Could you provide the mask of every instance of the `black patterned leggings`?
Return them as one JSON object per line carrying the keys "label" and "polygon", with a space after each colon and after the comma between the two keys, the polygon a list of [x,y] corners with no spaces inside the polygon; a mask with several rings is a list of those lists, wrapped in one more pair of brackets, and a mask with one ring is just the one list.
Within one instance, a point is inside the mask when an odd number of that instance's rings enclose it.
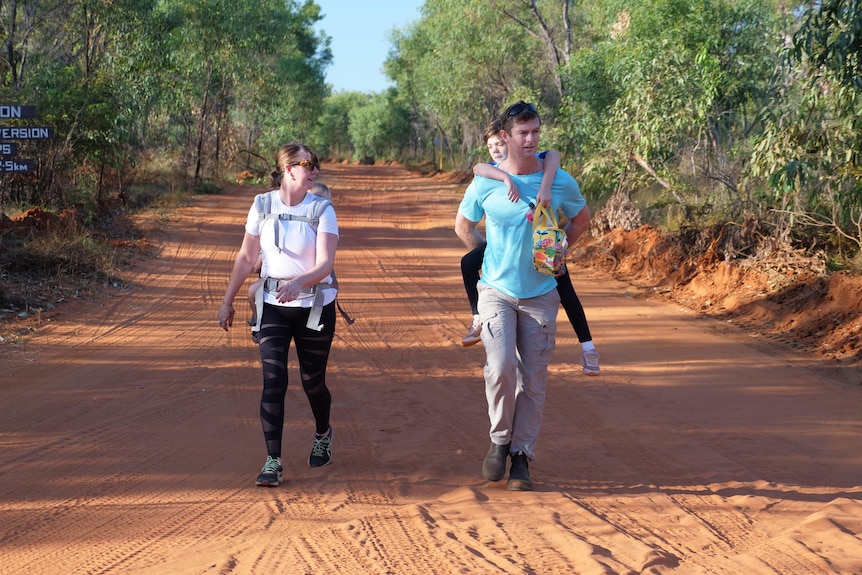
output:
{"label": "black patterned leggings", "polygon": [[327,433],[329,426],[331,395],[325,380],[326,370],[333,337],[336,318],[334,302],[323,307],[321,318],[322,330],[318,332],[305,327],[311,308],[287,307],[265,304],[262,315],[259,344],[263,375],[263,388],[260,405],[260,415],[268,456],[281,457],[282,436],[284,424],[284,405],[288,382],[287,358],[291,340],[295,341],[301,381],[313,414],[317,433]]}

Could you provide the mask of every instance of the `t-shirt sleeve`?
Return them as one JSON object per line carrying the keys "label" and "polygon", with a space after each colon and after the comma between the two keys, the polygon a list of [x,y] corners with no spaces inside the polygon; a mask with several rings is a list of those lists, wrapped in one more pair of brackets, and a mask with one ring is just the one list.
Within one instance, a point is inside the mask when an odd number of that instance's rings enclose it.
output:
{"label": "t-shirt sleeve", "polygon": [[329,233],[338,236],[339,234],[337,218],[335,211],[332,205],[328,205],[321,214],[318,226],[318,233]]}
{"label": "t-shirt sleeve", "polygon": [[[558,169],[557,176],[554,181],[555,187],[559,179],[563,187],[563,193],[560,194],[562,201],[559,206],[559,209],[566,218],[570,219],[577,215],[586,205],[586,200],[581,194],[579,185],[576,180],[564,171]],[[566,177],[561,177],[564,173]]]}
{"label": "t-shirt sleeve", "polygon": [[256,209],[256,200],[250,207],[245,226],[245,231],[251,235],[258,236],[260,235],[259,228],[259,215]]}
{"label": "t-shirt sleeve", "polygon": [[468,220],[472,222],[479,222],[482,218],[484,214],[479,198],[477,180],[482,177],[477,175],[467,188],[459,206],[459,213]]}

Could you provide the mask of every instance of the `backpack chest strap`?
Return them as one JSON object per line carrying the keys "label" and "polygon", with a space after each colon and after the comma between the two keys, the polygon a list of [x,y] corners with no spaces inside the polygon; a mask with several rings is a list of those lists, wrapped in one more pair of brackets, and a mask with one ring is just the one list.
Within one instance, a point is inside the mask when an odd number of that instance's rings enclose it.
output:
{"label": "backpack chest strap", "polygon": [[274,220],[274,240],[275,246],[279,253],[283,253],[279,243],[280,228],[279,221],[296,221],[306,223],[310,225],[316,235],[320,220],[320,216],[326,208],[332,205],[331,201],[327,199],[315,199],[311,207],[311,211],[310,215],[283,213],[272,213],[272,193],[265,193],[256,196],[255,203],[259,216],[258,224],[259,228],[266,220]]}
{"label": "backpack chest strap", "polygon": [[279,253],[283,251],[280,245],[279,239],[281,227],[278,222],[281,221],[297,221],[310,224],[316,232],[319,219],[301,215],[283,213],[277,214],[270,213],[263,216],[262,220],[276,220],[274,224],[274,244]]}

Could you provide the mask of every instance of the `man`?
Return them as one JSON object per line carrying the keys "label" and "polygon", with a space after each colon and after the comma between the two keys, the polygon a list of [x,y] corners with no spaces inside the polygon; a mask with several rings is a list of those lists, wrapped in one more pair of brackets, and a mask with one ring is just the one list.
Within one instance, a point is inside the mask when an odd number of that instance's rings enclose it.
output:
{"label": "man", "polygon": [[[487,240],[479,288],[479,312],[482,323],[481,339],[486,352],[484,375],[490,425],[491,445],[483,464],[483,476],[490,481],[499,481],[505,476],[507,459],[511,456],[508,490],[532,491],[529,464],[533,459],[542,420],[548,369],[555,345],[556,319],[559,306],[556,278],[534,270],[532,259],[532,224],[526,217],[533,211],[528,204],[535,203],[543,172],[543,160],[537,157],[541,119],[534,105],[521,101],[506,108],[501,118],[503,129],[500,134],[508,147],[508,157],[499,165],[518,186],[522,202],[509,201],[506,185],[500,181],[477,176],[467,189],[460,205],[455,224],[456,233],[470,249]],[[551,208],[562,212],[570,220],[564,229],[571,246],[588,228],[590,214],[576,181],[563,170],[558,170],[551,189]],[[486,236],[484,240],[476,227],[484,216]]]}

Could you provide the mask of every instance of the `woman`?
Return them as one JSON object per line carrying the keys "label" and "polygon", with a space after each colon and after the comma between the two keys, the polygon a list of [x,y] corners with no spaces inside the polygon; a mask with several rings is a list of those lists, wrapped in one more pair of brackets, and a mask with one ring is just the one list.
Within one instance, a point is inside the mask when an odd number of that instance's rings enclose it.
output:
{"label": "woman", "polygon": [[273,172],[271,179],[274,190],[258,196],[248,213],[242,245],[237,256],[218,316],[220,326],[226,331],[232,326],[234,315],[233,301],[261,254],[263,259],[261,273],[264,280],[259,333],[259,347],[263,370],[263,386],[260,409],[267,459],[255,485],[273,487],[278,486],[282,478],[281,450],[284,421],[284,401],[288,383],[287,361],[290,342],[294,340],[302,383],[315,420],[316,432],[308,464],[313,467],[327,465],[331,459],[332,430],[330,423],[331,396],[324,379],[334,331],[336,316],[334,303],[337,291],[332,284],[332,272],[338,240],[337,219],[331,203],[317,215],[320,200],[309,192],[319,172],[319,161],[314,151],[299,142],[282,146],[276,156],[277,171]]}

